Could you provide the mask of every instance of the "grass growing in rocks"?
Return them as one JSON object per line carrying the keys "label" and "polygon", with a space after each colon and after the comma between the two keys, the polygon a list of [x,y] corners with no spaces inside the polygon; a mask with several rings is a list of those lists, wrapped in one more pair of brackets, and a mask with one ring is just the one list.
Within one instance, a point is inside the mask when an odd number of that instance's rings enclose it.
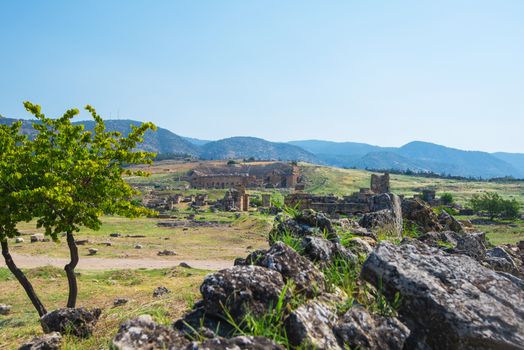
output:
{"label": "grass growing in rocks", "polygon": [[[171,269],[139,270],[85,271],[79,277],[80,290],[79,297],[79,307],[99,307],[103,309],[101,317],[95,329],[95,333],[90,339],[82,340],[72,337],[64,337],[63,350],[108,349],[111,339],[116,333],[120,324],[129,319],[144,314],[149,314],[160,324],[168,325],[190,308],[199,295],[198,289],[207,271],[177,267]],[[38,320],[38,316],[18,283],[7,269],[0,267],[0,284],[2,291],[0,295],[0,303],[12,305],[13,309],[9,315],[0,317],[0,350],[15,349],[34,335],[42,333]],[[31,279],[37,292],[50,311],[64,306],[67,296],[67,282],[62,269],[46,266],[25,271]],[[152,296],[153,290],[158,286],[165,286],[173,292],[158,298]],[[113,308],[114,298],[129,298],[128,304]]]}

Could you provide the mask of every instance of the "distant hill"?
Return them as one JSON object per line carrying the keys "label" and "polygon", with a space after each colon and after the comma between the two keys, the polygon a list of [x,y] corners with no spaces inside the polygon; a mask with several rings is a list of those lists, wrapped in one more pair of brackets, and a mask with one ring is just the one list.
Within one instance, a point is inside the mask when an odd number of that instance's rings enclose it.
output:
{"label": "distant hill", "polygon": [[511,176],[519,178],[524,178],[524,154],[513,154],[501,153],[493,154],[475,151],[464,151],[430,143],[417,141],[409,143],[399,148],[382,147],[358,143],[345,142],[341,143],[316,140],[308,140],[304,141],[293,141],[289,144],[298,145],[311,152],[327,164],[335,166],[365,169],[402,170],[409,170],[421,172],[431,172],[458,176],[487,178]]}
{"label": "distant hill", "polygon": [[210,142],[202,146],[200,156],[204,159],[237,159],[254,157],[255,159],[272,160],[293,160],[310,162],[315,163],[322,163],[315,155],[299,147],[285,143],[280,143],[270,142],[262,139],[251,137],[233,137],[217,141]]}
{"label": "distant hill", "polygon": [[208,140],[203,140],[195,138],[187,137],[181,137],[192,144],[199,146],[202,146],[212,141]]}

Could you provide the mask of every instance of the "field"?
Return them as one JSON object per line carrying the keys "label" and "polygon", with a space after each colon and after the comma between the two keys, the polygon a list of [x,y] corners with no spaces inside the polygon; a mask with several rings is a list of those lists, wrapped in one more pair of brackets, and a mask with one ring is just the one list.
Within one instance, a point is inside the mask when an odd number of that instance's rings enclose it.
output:
{"label": "field", "polygon": [[[84,245],[79,246],[81,258],[79,269],[79,306],[96,306],[104,309],[95,337],[82,341],[66,337],[64,349],[107,349],[109,343],[122,321],[141,314],[150,314],[160,323],[169,324],[188,309],[199,296],[198,288],[204,276],[211,271],[231,266],[235,257],[243,257],[253,250],[267,247],[266,237],[274,218],[254,211],[242,214],[191,210],[183,203],[170,218],[144,218],[132,220],[119,217],[105,217],[100,231],[83,230],[76,234],[77,240],[88,240]],[[11,241],[10,246],[15,259],[27,272],[40,296],[50,310],[65,305],[67,284],[62,268],[68,260],[68,251],[64,242],[29,243],[29,235],[39,232],[33,222],[20,225],[25,242],[17,244]],[[8,270],[0,262],[0,304],[13,305],[13,312],[7,316],[0,316],[0,349],[12,349],[40,332],[37,316],[27,298]],[[464,205],[473,194],[488,191],[497,192],[507,198],[515,198],[524,204],[524,182],[505,183],[436,179],[391,174],[392,191],[400,195],[411,196],[423,188],[434,188],[438,194],[452,193],[457,202]],[[301,164],[301,170],[306,182],[306,192],[319,194],[347,195],[369,185],[371,173],[363,170],[340,169]],[[225,190],[191,190],[181,177],[199,163],[166,161],[157,163],[151,170],[152,176],[145,178],[128,178],[130,182],[145,190],[151,189],[184,194],[207,193],[212,200],[222,197]],[[524,239],[524,223],[520,220],[513,222],[490,222],[481,217],[458,217],[472,221],[477,229],[485,232],[492,244],[514,243]],[[173,292],[161,298],[152,298],[152,292],[156,286],[165,286]],[[248,192],[253,195],[277,191],[286,194],[291,190],[257,189]],[[130,298],[129,304],[113,308],[113,300],[118,297]],[[176,252],[176,256],[159,256],[158,251],[171,250]],[[96,256],[89,256],[88,248],[98,248]],[[176,267],[181,262],[187,262],[192,268]],[[119,233],[120,237],[110,237],[111,233]]]}

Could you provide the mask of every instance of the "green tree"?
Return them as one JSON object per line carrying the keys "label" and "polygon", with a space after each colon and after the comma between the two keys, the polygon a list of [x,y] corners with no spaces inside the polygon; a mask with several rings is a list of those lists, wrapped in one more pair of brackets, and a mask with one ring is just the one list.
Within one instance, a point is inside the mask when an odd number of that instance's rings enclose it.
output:
{"label": "green tree", "polygon": [[450,193],[443,193],[441,196],[441,200],[444,205],[450,205],[454,203],[454,198],[452,194]]}
{"label": "green tree", "polygon": [[76,109],[68,110],[61,118],[51,119],[42,114],[40,106],[25,101],[25,108],[39,120],[32,124],[37,133],[32,143],[32,170],[40,179],[39,186],[30,193],[30,197],[25,200],[33,205],[33,215],[37,218],[37,227],[45,229],[45,233],[55,241],[59,240],[59,235],[65,233],[70,255],[70,261],[65,267],[69,288],[67,307],[74,308],[76,304],[78,289],[76,277],[74,271],[80,259],[74,235],[83,226],[97,231],[101,226],[100,216],[115,214],[133,218],[152,213],[148,210],[135,204],[132,200],[136,191],[124,181],[122,175],[146,175],[142,171],[130,171],[127,165],[151,163],[155,154],[135,150],[136,146],[143,141],[143,134],[150,129],[156,129],[152,123],[145,123],[138,127],[133,127],[129,135],[124,136],[117,132],[108,132],[102,119],[90,105],[85,107],[95,121],[94,131],[85,131],[83,125],[73,123],[72,119],[80,112]]}
{"label": "green tree", "polygon": [[10,125],[0,125],[0,241],[3,255],[6,265],[16,278],[23,288],[40,316],[43,316],[47,311],[34,290],[32,285],[23,272],[16,265],[10,253],[9,248],[8,239],[16,237],[20,234],[17,229],[17,224],[22,221],[30,221],[33,217],[29,206],[21,198],[34,188],[34,181],[35,177],[31,175],[30,165],[31,157],[30,149],[27,144],[27,140],[25,136],[20,135],[21,122],[17,122]]}
{"label": "green tree", "polygon": [[492,222],[496,217],[500,217],[508,219],[515,219],[519,216],[520,204],[515,199],[511,200],[507,200],[501,197],[498,193],[491,192],[487,192],[480,195],[475,194],[469,202],[469,204],[475,211],[487,214]]}

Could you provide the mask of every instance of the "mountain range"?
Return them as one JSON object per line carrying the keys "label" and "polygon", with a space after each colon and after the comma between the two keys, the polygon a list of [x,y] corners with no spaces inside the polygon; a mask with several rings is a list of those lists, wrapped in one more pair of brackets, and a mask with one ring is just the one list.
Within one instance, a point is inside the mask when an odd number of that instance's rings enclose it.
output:
{"label": "mountain range", "polygon": [[[429,172],[448,175],[480,178],[484,179],[502,177],[524,178],[524,154],[499,152],[491,153],[476,151],[465,151],[426,142],[417,141],[411,142],[401,147],[383,147],[362,143],[313,140],[292,141],[285,143],[272,142],[254,137],[233,137],[215,141],[202,140],[180,136],[164,128],[159,128],[156,132],[148,131],[145,136],[142,149],[164,155],[174,154],[183,155],[204,159],[237,159],[248,158],[290,161],[302,161],[330,166],[379,170],[393,170],[421,172]],[[125,134],[131,130],[131,125],[139,125],[141,122],[130,120],[106,120],[107,129]],[[23,120],[23,133],[32,134],[31,120]],[[91,121],[78,121],[88,129],[92,129],[95,124]],[[11,123],[16,119],[0,118],[0,123]]]}

